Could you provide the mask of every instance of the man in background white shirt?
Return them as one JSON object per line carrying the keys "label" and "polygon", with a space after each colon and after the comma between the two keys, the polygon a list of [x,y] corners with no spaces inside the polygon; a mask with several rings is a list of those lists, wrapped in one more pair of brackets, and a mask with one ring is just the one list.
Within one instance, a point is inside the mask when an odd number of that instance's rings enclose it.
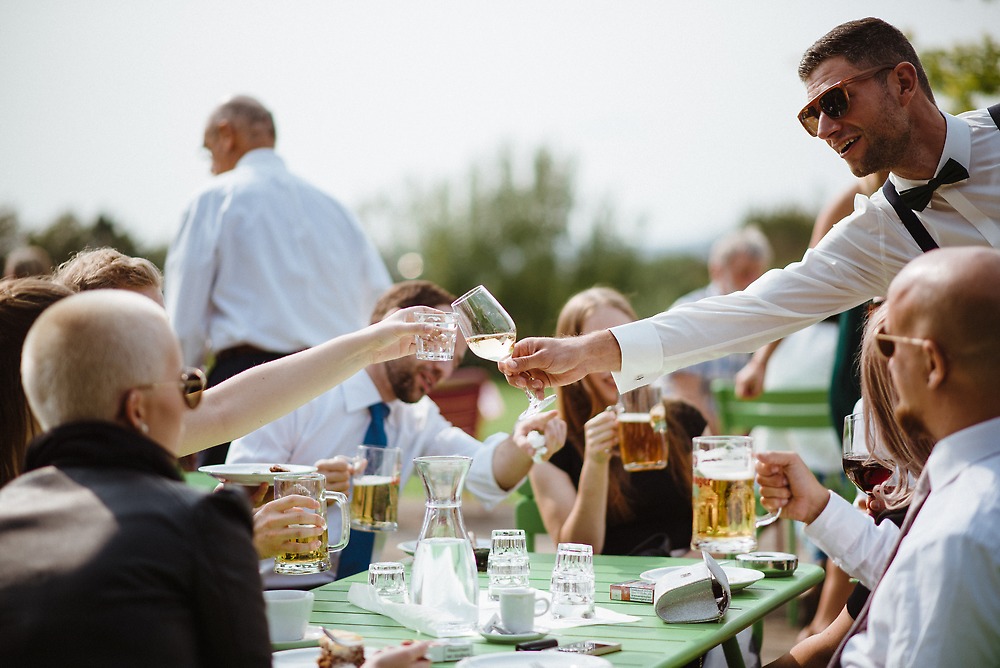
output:
{"label": "man in background white shirt", "polygon": [[[276,135],[272,114],[256,99],[239,95],[222,104],[209,117],[203,141],[212,158],[213,181],[190,203],[167,257],[165,272],[165,299],[169,317],[181,342],[185,364],[201,367],[214,355],[209,387],[244,370],[364,327],[376,299],[392,282],[379,253],[349,211],[331,197],[289,172],[274,151]],[[201,452],[201,464],[223,462],[227,445]]]}

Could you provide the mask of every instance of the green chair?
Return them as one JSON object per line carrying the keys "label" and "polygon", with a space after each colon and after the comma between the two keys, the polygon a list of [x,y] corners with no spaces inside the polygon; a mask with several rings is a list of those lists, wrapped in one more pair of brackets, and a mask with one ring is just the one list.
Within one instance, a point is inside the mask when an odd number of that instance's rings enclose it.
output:
{"label": "green chair", "polygon": [[536,503],[530,481],[526,480],[517,490],[520,497],[516,503],[514,511],[514,523],[517,528],[524,530],[527,550],[532,553],[535,549],[535,535],[547,533]]}
{"label": "green chair", "polygon": [[[833,429],[830,411],[828,389],[777,390],[765,392],[752,399],[739,399],[735,395],[733,382],[717,379],[712,384],[711,388],[715,401],[721,429],[725,433],[733,434],[748,433],[753,427],[796,428],[820,428]],[[780,520],[786,527],[787,550],[793,553],[797,551],[796,529],[793,520]],[[798,616],[797,600],[793,599],[789,604],[788,617],[790,622],[794,622]]]}

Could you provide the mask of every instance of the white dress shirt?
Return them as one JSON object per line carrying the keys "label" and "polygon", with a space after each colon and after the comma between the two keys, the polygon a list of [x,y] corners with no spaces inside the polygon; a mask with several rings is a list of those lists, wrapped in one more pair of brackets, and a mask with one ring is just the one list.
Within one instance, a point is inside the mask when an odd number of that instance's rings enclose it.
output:
{"label": "white dress shirt", "polygon": [[[932,489],[872,597],[867,629],[850,640],[842,656],[842,666],[1000,666],[1000,454],[1000,417],[950,435],[936,444],[924,470]],[[818,539],[819,545],[871,588],[893,546],[899,530],[888,521],[880,524],[881,538],[873,532],[874,524],[833,494],[830,503],[817,520],[807,527],[807,534]]]}
{"label": "white dress shirt", "polygon": [[373,305],[392,282],[380,255],[351,214],[337,201],[291,173],[272,149],[254,149],[243,156],[234,169],[218,176],[191,203],[168,253],[165,270],[165,298],[168,314],[181,342],[186,365],[202,366],[205,354],[245,343],[274,352],[292,352],[316,345],[335,336],[358,330],[369,323]]}
{"label": "white dress shirt", "polygon": [[[340,455],[354,458],[372,419],[367,407],[382,400],[367,371],[363,370],[338,386],[276,421],[232,442],[226,463],[269,462],[312,465],[318,460]],[[464,487],[490,508],[511,493],[499,487],[493,474],[492,461],[496,446],[508,436],[497,433],[482,443],[447,421],[432,400],[426,396],[411,404],[396,400],[388,403],[390,411],[385,424],[388,446],[400,448],[402,461],[401,486],[405,485],[413,470],[413,458],[428,455],[464,455],[474,458]]]}
{"label": "white dress shirt", "polygon": [[[771,270],[743,291],[678,306],[656,316],[610,329],[622,349],[622,370],[613,375],[621,392],[646,384],[662,374],[731,352],[751,352],[764,344],[886,293],[889,283],[901,268],[922,253],[880,191],[870,197],[856,196],[854,213],[835,225],[814,248],[807,251],[802,260],[782,269]],[[951,157],[967,168],[971,176],[968,180],[938,188],[928,208],[916,214],[939,246],[995,245],[1000,226],[1000,132],[985,109],[955,117],[945,114],[947,134],[938,169]],[[900,191],[922,184],[890,174],[890,178]]]}

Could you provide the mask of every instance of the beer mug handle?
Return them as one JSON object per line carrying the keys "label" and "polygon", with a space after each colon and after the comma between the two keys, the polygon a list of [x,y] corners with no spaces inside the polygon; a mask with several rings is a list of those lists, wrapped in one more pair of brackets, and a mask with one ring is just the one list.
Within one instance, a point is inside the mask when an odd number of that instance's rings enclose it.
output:
{"label": "beer mug handle", "polygon": [[331,552],[338,552],[344,549],[348,545],[350,536],[350,519],[348,497],[342,493],[328,490],[324,490],[324,503],[332,499],[339,506],[341,515],[341,534],[336,544],[330,542],[328,549]]}
{"label": "beer mug handle", "polygon": [[779,519],[781,514],[781,510],[780,508],[775,512],[770,512],[762,516],[757,517],[755,523],[756,528],[759,528],[767,526]]}

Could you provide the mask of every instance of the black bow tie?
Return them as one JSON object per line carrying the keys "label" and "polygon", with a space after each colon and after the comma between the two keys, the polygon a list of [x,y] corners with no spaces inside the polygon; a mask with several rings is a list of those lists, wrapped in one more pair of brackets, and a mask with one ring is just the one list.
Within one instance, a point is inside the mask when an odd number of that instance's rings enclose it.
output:
{"label": "black bow tie", "polygon": [[969,178],[969,174],[965,167],[950,157],[938,174],[924,185],[902,191],[898,193],[905,204],[915,211],[923,211],[929,203],[935,190],[942,185],[955,183]]}

